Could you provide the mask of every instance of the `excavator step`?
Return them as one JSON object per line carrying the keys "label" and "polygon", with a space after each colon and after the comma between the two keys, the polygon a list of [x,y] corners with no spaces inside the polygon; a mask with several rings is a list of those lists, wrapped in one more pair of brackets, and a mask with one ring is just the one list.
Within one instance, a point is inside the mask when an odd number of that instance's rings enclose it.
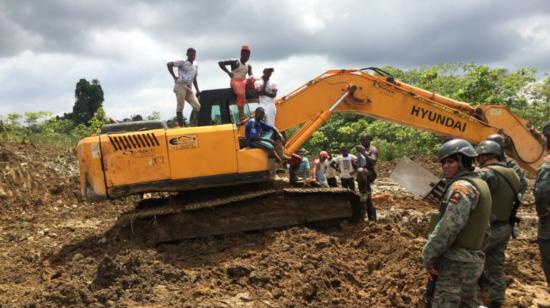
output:
{"label": "excavator step", "polygon": [[155,243],[167,242],[229,233],[323,223],[323,225],[337,224],[345,220],[353,223],[363,221],[365,212],[364,204],[360,202],[358,194],[345,189],[307,188],[281,188],[241,193],[212,200],[188,202],[179,197],[146,200],[133,211],[126,214],[119,218],[117,224],[120,236],[136,236]]}

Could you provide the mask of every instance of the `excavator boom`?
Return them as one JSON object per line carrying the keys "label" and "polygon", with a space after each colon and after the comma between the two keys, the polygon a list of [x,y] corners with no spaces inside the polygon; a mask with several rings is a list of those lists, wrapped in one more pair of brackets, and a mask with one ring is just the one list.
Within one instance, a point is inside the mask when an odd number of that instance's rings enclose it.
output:
{"label": "excavator boom", "polygon": [[370,74],[364,70],[330,70],[315,78],[296,90],[278,100],[276,104],[277,110],[276,127],[283,131],[299,125],[303,125],[288,142],[285,151],[290,154],[302,145],[309,138],[311,134],[328,120],[333,112],[350,113],[359,114],[429,131],[442,136],[465,139],[473,143],[478,143],[494,133],[500,133],[508,137],[511,142],[511,149],[506,149],[508,154],[519,162],[521,166],[531,173],[535,172],[542,162],[545,151],[540,135],[530,128],[528,122],[516,116],[506,106],[496,105],[482,105],[474,108],[468,104],[438,95],[396,80],[389,76],[379,76]]}

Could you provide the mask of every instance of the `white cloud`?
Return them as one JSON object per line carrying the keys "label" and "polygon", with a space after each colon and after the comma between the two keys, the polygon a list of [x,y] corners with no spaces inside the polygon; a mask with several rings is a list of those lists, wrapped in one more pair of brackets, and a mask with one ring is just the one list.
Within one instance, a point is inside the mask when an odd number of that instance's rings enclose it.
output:
{"label": "white cloud", "polygon": [[144,59],[159,59],[166,58],[168,54],[165,47],[159,42],[155,40],[147,33],[137,30],[133,30],[125,31],[117,29],[98,29],[91,31],[89,38],[84,38],[86,41],[86,48],[98,57],[109,60],[111,59],[120,60],[128,62],[135,62]]}
{"label": "white cloud", "polygon": [[0,1],[0,114],[42,110],[60,114],[71,111],[74,101],[74,86],[80,78],[99,79],[105,93],[105,110],[113,118],[123,118],[135,114],[147,115],[154,111],[160,111],[163,118],[173,117],[176,103],[172,88],[172,81],[166,69],[166,62],[184,57],[187,47],[196,47],[199,66],[199,84],[202,90],[228,87],[228,78],[217,66],[217,60],[237,57],[239,45],[249,43],[253,50],[251,63],[258,78],[265,66],[275,67],[274,78],[279,86],[279,94],[284,95],[328,69],[388,64],[405,68],[413,68],[444,62],[472,62],[514,69],[526,66],[536,66],[543,72],[550,72],[550,2],[536,0],[512,1],[443,1],[429,0],[413,2],[404,0],[370,1],[330,0],[278,1],[261,1],[247,0],[218,2],[212,1],[88,1],[84,2],[60,0],[42,1]]}

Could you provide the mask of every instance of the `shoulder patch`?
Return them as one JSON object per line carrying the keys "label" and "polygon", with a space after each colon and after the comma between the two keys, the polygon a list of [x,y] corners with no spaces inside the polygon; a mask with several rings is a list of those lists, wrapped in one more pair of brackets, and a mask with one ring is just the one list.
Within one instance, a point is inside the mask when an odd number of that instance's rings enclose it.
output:
{"label": "shoulder patch", "polygon": [[457,191],[455,191],[451,196],[449,199],[449,203],[451,203],[455,204],[459,202],[461,198],[461,194]]}
{"label": "shoulder patch", "polygon": [[449,190],[453,190],[457,192],[461,192],[467,196],[470,194],[470,189],[464,185],[459,184],[455,183],[449,187]]}
{"label": "shoulder patch", "polygon": [[474,185],[469,182],[465,180],[459,180],[455,182],[449,187],[449,190],[451,190],[451,196],[452,198],[453,194],[458,193],[463,197],[469,200],[470,201],[475,200],[479,194],[478,190],[476,189]]}

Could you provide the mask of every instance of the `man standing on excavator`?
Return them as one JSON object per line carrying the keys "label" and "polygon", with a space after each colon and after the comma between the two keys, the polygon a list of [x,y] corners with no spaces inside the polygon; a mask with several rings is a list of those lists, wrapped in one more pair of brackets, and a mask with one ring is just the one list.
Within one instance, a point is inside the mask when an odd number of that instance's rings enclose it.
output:
{"label": "man standing on excavator", "polygon": [[[241,52],[240,59],[232,60],[219,61],[218,63],[220,68],[231,78],[230,83],[231,88],[236,97],[236,101],[239,113],[240,120],[245,117],[244,112],[244,106],[246,102],[246,77],[248,74],[251,78],[253,76],[251,64],[247,64],[251,53],[249,45],[243,45],[241,48]],[[228,70],[226,66],[230,65],[231,71]]]}
{"label": "man standing on excavator", "polygon": [[442,165],[443,175],[448,183],[439,208],[439,218],[422,251],[422,261],[430,280],[429,289],[433,289],[433,294],[428,294],[426,303],[428,307],[478,307],[477,293],[478,287],[478,281],[483,271],[484,261],[483,242],[488,229],[492,203],[491,194],[486,182],[473,174],[473,162],[478,153],[470,143],[462,139],[454,139],[443,144],[438,154],[438,158]]}
{"label": "man standing on excavator", "polygon": [[272,68],[264,68],[262,77],[254,82],[254,88],[258,91],[259,99],[259,105],[265,110],[266,114],[266,123],[272,126],[276,125],[275,124],[275,119],[276,113],[275,98],[277,94],[277,87],[275,83],[270,79],[272,74],[275,70]]}
{"label": "man standing on excavator", "polygon": [[376,210],[372,201],[371,183],[373,183],[377,176],[375,169],[376,162],[378,157],[378,149],[372,145],[370,136],[366,133],[364,133],[361,138],[361,144],[356,146],[357,154],[357,163],[358,167],[357,174],[357,179],[362,202],[366,202],[367,206],[367,215],[369,220],[376,221]]}
{"label": "man standing on excavator", "polygon": [[[544,159],[544,162],[538,170],[535,186],[534,194],[537,214],[539,218],[538,237],[539,248],[540,250],[542,267],[546,277],[547,285],[550,289],[550,154],[547,154]],[[546,151],[550,150],[550,122],[546,122],[543,128],[543,133],[546,139]]]}
{"label": "man standing on excavator", "polygon": [[[175,83],[173,91],[176,95],[177,101],[176,117],[178,126],[182,127],[184,123],[183,111],[185,100],[192,106],[193,110],[190,117],[190,125],[194,126],[198,125],[198,117],[201,106],[197,98],[200,94],[197,80],[198,66],[194,61],[196,57],[196,50],[193,48],[188,48],[186,55],[188,59],[184,61],[180,60],[167,63],[167,68]],[[177,78],[174,73],[173,68],[178,67],[178,73]],[[191,85],[194,85],[197,94],[194,94]]]}
{"label": "man standing on excavator", "polygon": [[[476,149],[478,153],[477,161],[480,169],[474,172],[487,182],[492,196],[491,224],[490,231],[485,240],[484,251],[486,256],[485,261],[484,272],[482,281],[487,283],[490,290],[489,294],[490,301],[489,308],[498,308],[502,306],[505,301],[506,282],[504,272],[505,252],[508,243],[512,234],[512,225],[514,221],[513,217],[519,205],[518,192],[520,185],[520,180],[514,169],[507,167],[504,162],[499,162],[498,158],[502,151],[499,144],[490,140],[486,140],[478,144]],[[482,289],[485,286],[483,282],[481,285]]]}

